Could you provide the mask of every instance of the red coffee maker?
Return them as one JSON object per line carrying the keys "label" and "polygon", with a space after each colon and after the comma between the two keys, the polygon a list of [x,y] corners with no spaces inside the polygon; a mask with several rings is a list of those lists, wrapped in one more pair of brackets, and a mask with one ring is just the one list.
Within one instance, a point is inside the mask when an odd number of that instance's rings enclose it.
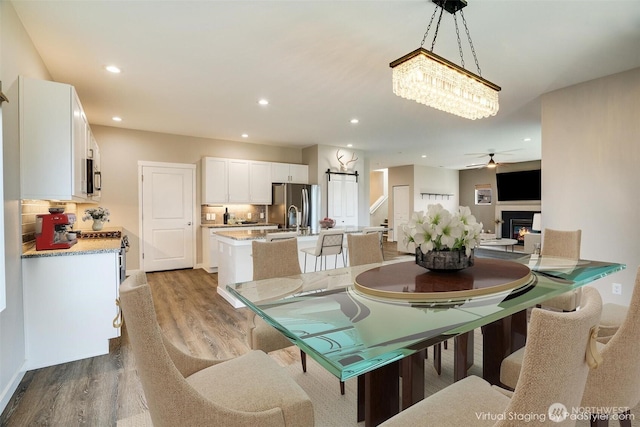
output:
{"label": "red coffee maker", "polygon": [[36,216],[36,250],[67,249],[77,243],[77,238],[68,239],[68,226],[72,226],[76,219],[76,215],[72,213],[64,214],[61,210],[50,209],[51,214],[40,214]]}

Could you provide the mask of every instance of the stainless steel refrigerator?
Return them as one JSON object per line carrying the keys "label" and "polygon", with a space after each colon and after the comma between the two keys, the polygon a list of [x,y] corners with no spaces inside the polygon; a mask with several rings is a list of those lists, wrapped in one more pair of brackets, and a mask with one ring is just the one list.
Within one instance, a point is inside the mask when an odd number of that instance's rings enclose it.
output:
{"label": "stainless steel refrigerator", "polygon": [[320,217],[320,190],[318,185],[283,183],[276,183],[272,185],[273,204],[269,207],[269,222],[278,224],[280,228],[295,228],[298,220],[302,230],[310,229],[314,233],[318,231],[320,227],[319,223]]}

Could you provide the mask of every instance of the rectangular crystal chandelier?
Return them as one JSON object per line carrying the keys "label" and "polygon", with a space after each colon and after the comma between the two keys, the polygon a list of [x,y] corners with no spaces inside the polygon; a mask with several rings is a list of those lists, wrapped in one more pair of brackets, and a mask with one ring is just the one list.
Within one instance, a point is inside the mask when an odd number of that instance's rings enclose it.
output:
{"label": "rectangular crystal chandelier", "polygon": [[[499,108],[498,93],[501,88],[487,80],[433,53],[434,38],[431,52],[421,47],[414,51],[394,61],[389,65],[392,69],[393,91],[398,96],[453,114],[473,120],[496,115]],[[441,10],[446,10],[455,16],[455,12],[461,10],[466,4],[458,6],[459,2],[453,1],[434,1],[437,5],[432,18],[432,22],[439,6]],[[469,35],[469,40],[477,66],[477,61],[471,40]],[[458,38],[463,66],[462,49]],[[463,15],[463,20],[466,30],[466,23]],[[440,18],[437,24],[439,28]],[[423,44],[427,34],[425,33]]]}

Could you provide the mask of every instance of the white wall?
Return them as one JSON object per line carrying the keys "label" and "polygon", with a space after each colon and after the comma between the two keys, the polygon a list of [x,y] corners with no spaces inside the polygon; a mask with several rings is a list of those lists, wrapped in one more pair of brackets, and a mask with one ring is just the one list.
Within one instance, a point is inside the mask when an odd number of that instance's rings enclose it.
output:
{"label": "white wall", "polygon": [[[640,262],[640,233],[638,223],[640,204],[638,185],[640,181],[640,68],[576,85],[546,94],[542,99],[542,198],[543,227],[558,229],[582,229],[581,258],[611,261],[627,264],[627,270],[612,275],[598,281],[595,285],[601,293],[604,300],[628,305],[637,269]],[[611,291],[613,282],[623,283],[623,296],[614,296]]]}
{"label": "white wall", "polygon": [[[454,212],[458,209],[460,197],[459,190],[459,172],[455,170],[422,166],[414,166],[414,184],[413,188],[414,196],[414,211],[426,211],[429,205],[438,203],[451,212]],[[428,195],[421,195],[421,193],[430,193],[451,194],[451,197]]]}
{"label": "white wall", "polygon": [[42,79],[51,79],[48,72],[10,3],[6,1],[0,1],[0,54],[2,58],[0,62],[0,79],[3,84],[3,91],[10,96],[10,104],[3,104],[3,167],[2,182],[4,194],[4,247],[5,255],[6,309],[0,313],[0,412],[4,409],[24,374],[25,351],[24,344],[24,325],[21,262],[21,243],[19,185],[19,171],[17,130],[17,119],[10,109],[17,107],[17,78],[19,74]]}

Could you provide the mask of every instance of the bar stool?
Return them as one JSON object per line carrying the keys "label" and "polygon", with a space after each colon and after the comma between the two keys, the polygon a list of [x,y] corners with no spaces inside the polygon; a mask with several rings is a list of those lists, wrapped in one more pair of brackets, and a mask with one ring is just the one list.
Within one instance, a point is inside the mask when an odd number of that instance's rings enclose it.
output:
{"label": "bar stool", "polygon": [[387,227],[379,226],[372,226],[370,227],[364,227],[363,230],[363,234],[366,234],[377,233],[379,237],[379,244],[382,255],[383,261],[384,259],[383,238],[383,233],[385,232],[386,228]]}
{"label": "bar stool", "polygon": [[322,257],[325,257],[325,270],[326,268],[326,256],[335,255],[335,261],[334,268],[337,268],[337,263],[338,255],[342,254],[343,261],[343,265],[346,266],[346,260],[344,254],[343,248],[344,232],[337,230],[322,230],[319,235],[316,246],[311,248],[304,248],[300,250],[305,253],[305,257],[304,272],[306,272],[307,255],[311,255],[316,257],[314,267],[314,271],[317,271],[317,263],[320,258],[320,268],[322,271]]}

